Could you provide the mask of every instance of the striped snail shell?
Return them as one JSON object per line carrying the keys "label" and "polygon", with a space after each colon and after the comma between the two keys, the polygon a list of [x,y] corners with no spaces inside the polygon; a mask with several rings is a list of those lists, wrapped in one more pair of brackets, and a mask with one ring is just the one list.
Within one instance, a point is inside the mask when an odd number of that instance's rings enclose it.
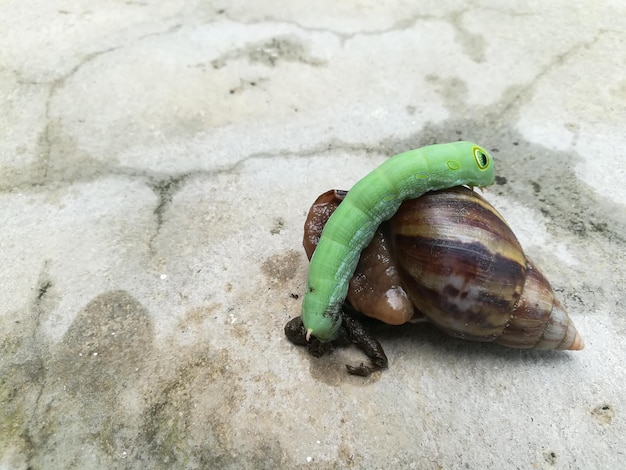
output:
{"label": "striped snail shell", "polygon": [[[507,347],[521,348],[581,350],[584,344],[568,314],[555,296],[550,284],[524,253],[517,239],[504,219],[484,198],[465,186],[427,193],[419,198],[405,201],[390,220],[382,224],[372,242],[363,252],[357,269],[350,283],[347,299],[356,310],[389,324],[402,324],[408,321],[430,321],[451,336],[477,341],[492,341]],[[313,205],[305,223],[304,247],[310,259],[326,221],[343,198],[346,192],[331,190],[321,195]]]}

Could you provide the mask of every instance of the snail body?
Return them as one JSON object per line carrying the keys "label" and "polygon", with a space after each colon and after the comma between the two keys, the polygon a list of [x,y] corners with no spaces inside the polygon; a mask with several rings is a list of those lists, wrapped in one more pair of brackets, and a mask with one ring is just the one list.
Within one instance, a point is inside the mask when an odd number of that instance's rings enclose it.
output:
{"label": "snail body", "polygon": [[[568,314],[555,296],[549,282],[524,253],[517,239],[504,219],[484,198],[468,188],[456,187],[451,189],[429,192],[419,198],[404,201],[393,217],[379,227],[371,243],[363,252],[349,286],[347,299],[356,310],[390,324],[400,324],[410,321],[429,321],[450,335],[469,340],[495,342],[506,347],[523,348],[580,350],[584,344]],[[304,247],[310,257],[324,222],[340,203],[345,193],[340,191],[330,191],[320,196],[311,209],[305,225]]]}

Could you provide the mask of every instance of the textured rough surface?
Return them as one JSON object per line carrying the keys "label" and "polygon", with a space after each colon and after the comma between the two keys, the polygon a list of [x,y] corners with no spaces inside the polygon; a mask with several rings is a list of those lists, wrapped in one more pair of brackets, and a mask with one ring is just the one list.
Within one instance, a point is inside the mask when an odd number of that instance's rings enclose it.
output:
{"label": "textured rough surface", "polygon": [[[626,453],[626,316],[626,209],[626,112],[626,8],[617,1],[541,2],[477,1],[373,2],[222,1],[72,2],[33,0],[4,4],[0,18],[0,220],[0,468],[597,468],[619,468]],[[308,263],[301,247],[302,223],[312,201],[327,188],[347,188],[388,156],[417,146],[461,138],[476,141],[490,149],[497,161],[497,184],[484,195],[507,219],[527,252],[550,280],[585,340],[586,349],[577,353],[522,351],[455,340],[423,324],[380,332],[391,368],[366,379],[348,376],[342,364],[362,360],[357,350],[343,350],[316,360],[284,338],[283,324],[299,312]]]}

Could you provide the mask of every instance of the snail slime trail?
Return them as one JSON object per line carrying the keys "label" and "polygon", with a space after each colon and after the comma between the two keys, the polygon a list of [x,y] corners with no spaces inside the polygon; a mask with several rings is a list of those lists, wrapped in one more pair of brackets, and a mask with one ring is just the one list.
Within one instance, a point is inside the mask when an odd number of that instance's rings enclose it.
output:
{"label": "snail slime trail", "polygon": [[370,243],[380,223],[393,217],[403,200],[417,198],[429,191],[464,185],[481,187],[491,185],[494,180],[494,164],[492,158],[484,148],[470,142],[460,142],[438,144],[409,151],[393,156],[356,183],[330,218],[324,228],[317,247],[311,259],[302,310],[302,319],[308,340],[312,334],[322,342],[336,340],[342,321],[341,308],[347,294],[349,280],[355,271],[361,251]]}

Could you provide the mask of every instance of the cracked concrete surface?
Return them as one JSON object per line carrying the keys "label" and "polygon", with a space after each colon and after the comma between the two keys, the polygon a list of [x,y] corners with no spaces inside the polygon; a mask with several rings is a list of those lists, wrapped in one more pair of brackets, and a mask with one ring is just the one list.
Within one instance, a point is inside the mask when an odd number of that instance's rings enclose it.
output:
{"label": "cracked concrete surface", "polygon": [[[336,2],[258,1],[65,2],[34,0],[5,4],[0,22],[0,169],[1,245],[0,376],[0,468],[617,468],[625,462],[626,356],[625,284],[626,116],[626,9],[619,1],[518,3],[504,1]],[[343,350],[316,360],[284,339],[283,324],[299,312],[308,267],[301,243],[303,220],[312,201],[327,188],[347,188],[387,157],[402,150],[461,138],[478,141],[494,152],[499,178],[484,195],[506,218],[529,255],[545,273],[585,339],[586,349],[579,352],[520,351],[452,339],[425,325],[379,331],[391,368],[366,379],[347,376],[343,364],[362,360],[358,350]]]}

